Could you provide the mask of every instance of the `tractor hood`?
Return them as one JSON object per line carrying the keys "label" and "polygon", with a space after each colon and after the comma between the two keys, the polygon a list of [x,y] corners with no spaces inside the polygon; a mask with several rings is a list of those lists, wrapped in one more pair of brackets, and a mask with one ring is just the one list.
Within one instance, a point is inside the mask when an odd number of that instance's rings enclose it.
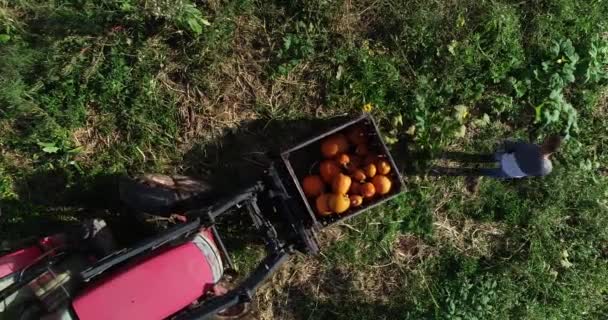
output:
{"label": "tractor hood", "polygon": [[193,303],[211,289],[221,276],[222,264],[219,254],[208,233],[202,232],[195,237],[194,241],[164,250],[160,253],[137,262],[103,279],[86,290],[80,295],[74,299],[72,306],[75,313],[80,320],[159,319],[166,318]]}

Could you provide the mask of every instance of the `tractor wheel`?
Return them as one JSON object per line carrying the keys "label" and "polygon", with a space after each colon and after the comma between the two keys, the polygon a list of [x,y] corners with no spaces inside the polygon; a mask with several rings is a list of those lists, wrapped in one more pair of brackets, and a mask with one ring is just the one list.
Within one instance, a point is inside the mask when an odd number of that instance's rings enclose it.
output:
{"label": "tractor wheel", "polygon": [[251,303],[242,303],[237,305],[236,305],[221,311],[215,316],[215,320],[233,320],[240,319],[244,320],[247,319],[251,312]]}
{"label": "tractor wheel", "polygon": [[309,228],[305,227],[302,223],[298,223],[297,226],[299,233],[303,235],[303,243],[304,247],[302,248],[303,252],[314,255],[318,254],[320,250],[314,232]]}
{"label": "tractor wheel", "polygon": [[[251,320],[256,319],[252,317],[248,317],[252,312],[252,303],[248,302],[242,303],[220,311],[211,319],[218,320],[234,320],[238,319],[243,320]],[[237,279],[240,277],[237,271],[233,269],[226,269],[221,280],[216,284],[216,294],[224,294],[231,290],[235,289],[237,285]]]}

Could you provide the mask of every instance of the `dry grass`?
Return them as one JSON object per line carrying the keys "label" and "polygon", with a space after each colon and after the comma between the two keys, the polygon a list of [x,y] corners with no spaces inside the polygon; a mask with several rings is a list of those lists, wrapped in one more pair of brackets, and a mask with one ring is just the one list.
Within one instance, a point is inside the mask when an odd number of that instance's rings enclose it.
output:
{"label": "dry grass", "polygon": [[436,248],[427,244],[421,238],[410,234],[398,236],[393,246],[393,261],[403,268],[410,270],[413,270],[419,263],[423,262],[429,258],[436,256],[438,253]]}
{"label": "dry grass", "polygon": [[608,113],[608,89],[602,92],[599,99],[597,104],[596,107],[597,112],[593,113],[600,116],[603,117]]}
{"label": "dry grass", "polygon": [[[423,242],[420,238],[412,235],[403,235],[395,241],[389,263],[362,267],[343,265],[328,265],[322,254],[318,257],[302,256],[295,256],[285,265],[258,291],[255,304],[257,309],[256,318],[262,320],[289,319],[311,319],[320,314],[316,309],[323,305],[341,302],[335,299],[344,299],[343,303],[352,303],[356,300],[379,305],[389,303],[393,294],[409,285],[407,273],[412,272],[418,264],[435,255],[437,250]],[[346,241],[343,227],[336,226],[322,231],[319,238],[323,248],[327,247],[336,241]]]}
{"label": "dry grass", "polygon": [[[460,252],[464,255],[478,257],[492,257],[496,250],[501,246],[506,227],[503,223],[493,222],[481,222],[465,217],[461,217],[455,218],[446,213],[444,206],[451,202],[458,202],[466,183],[465,179],[458,179],[451,187],[447,186],[437,192],[442,195],[434,206],[433,217],[433,224],[434,228],[433,237],[437,246],[433,250],[439,249],[445,247],[453,248]],[[478,194],[468,194],[467,197],[478,197]]]}
{"label": "dry grass", "polygon": [[111,149],[115,145],[120,142],[121,138],[120,132],[116,131],[112,131],[111,133],[104,133],[98,129],[102,126],[100,125],[104,120],[104,116],[96,111],[95,108],[87,108],[86,125],[73,131],[72,136],[76,147],[81,149],[77,157],[78,161],[86,161],[91,158],[94,154],[100,153]]}
{"label": "dry grass", "polygon": [[[23,168],[29,170],[33,170],[33,162],[31,158],[22,152],[8,147],[0,138],[0,163],[8,167]],[[0,137],[6,137],[13,134],[15,126],[14,121],[2,120],[0,123]]]}
{"label": "dry grass", "polygon": [[[322,91],[324,85],[317,79],[316,75],[323,72],[317,64],[301,62],[285,76],[278,77],[269,83],[269,93],[260,100],[260,105],[266,108],[269,114],[281,117],[286,114],[295,112],[304,114],[313,114],[317,117],[321,117],[338,113],[340,111],[328,110],[323,105]],[[294,106],[299,104],[299,108]]]}
{"label": "dry grass", "polygon": [[265,286],[258,291],[256,303],[257,312],[256,317],[261,320],[288,319],[308,319],[314,317],[317,306],[326,304],[341,303],[335,299],[344,299],[345,303],[352,303],[352,299],[362,300],[368,303],[388,303],[392,293],[407,285],[407,278],[403,276],[400,268],[388,265],[363,268],[354,268],[346,266],[335,266],[328,268],[321,259],[303,256],[293,258],[290,262],[281,268]]}
{"label": "dry grass", "polygon": [[267,46],[257,49],[251,41],[263,32],[263,26],[253,18],[247,17],[237,17],[235,21],[237,29],[232,40],[232,50],[226,57],[218,58],[220,62],[211,66],[210,70],[197,71],[180,69],[179,61],[183,58],[177,54],[169,58],[167,66],[155,77],[177,101],[178,109],[178,114],[181,120],[181,137],[184,144],[184,150],[189,149],[192,140],[202,138],[210,140],[221,135],[228,129],[234,129],[243,121],[257,119],[255,108],[257,101],[256,97],[263,88],[261,77],[264,65],[267,61],[266,54]]}
{"label": "dry grass", "polygon": [[334,33],[343,35],[348,43],[352,43],[354,39],[354,34],[356,34],[357,24],[360,24],[360,16],[357,11],[353,6],[352,0],[344,0],[340,8],[339,12],[335,15],[331,25],[331,29]]}
{"label": "dry grass", "polygon": [[478,222],[468,218],[452,219],[446,214],[440,213],[435,215],[435,232],[434,236],[439,246],[448,246],[454,248],[466,256],[485,257],[491,257],[500,242],[500,238],[504,235],[504,225],[494,222]]}
{"label": "dry grass", "polygon": [[296,315],[294,314],[292,304],[297,303],[297,299],[296,294],[301,295],[310,289],[313,284],[319,282],[318,276],[323,268],[319,261],[315,259],[307,259],[307,257],[294,257],[277,271],[270,281],[257,291],[255,305],[257,310],[256,317],[261,320],[282,319],[296,319]]}
{"label": "dry grass", "polygon": [[20,11],[14,8],[9,7],[8,1],[0,1],[0,25],[3,25],[7,30],[12,28],[16,29],[21,30],[23,26],[21,19],[24,14]]}
{"label": "dry grass", "polygon": [[[182,137],[185,144],[184,148],[188,149],[192,140],[200,138],[211,139],[221,136],[227,129],[235,129],[245,121],[257,119],[261,116],[271,116],[279,119],[281,114],[292,112],[314,112],[321,103],[318,92],[320,85],[311,75],[315,73],[314,66],[304,63],[298,65],[285,77],[269,78],[264,75],[269,64],[277,49],[272,42],[263,22],[253,17],[240,16],[235,19],[236,27],[230,53],[213,66],[208,74],[194,77],[192,81],[202,83],[207,87],[203,90],[200,85],[191,84],[186,75],[179,81],[168,76],[169,70],[157,77],[164,86],[177,97],[179,107],[178,111],[183,124]],[[305,106],[299,109],[292,107],[295,102]]]}
{"label": "dry grass", "polygon": [[[281,43],[275,43],[266,28],[265,22],[250,16],[239,16],[234,19],[236,28],[229,53],[217,59],[217,63],[212,63],[210,69],[198,75],[191,71],[187,75],[185,70],[172,70],[168,66],[157,78],[178,101],[178,114],[181,120],[181,142],[180,149],[189,151],[194,143],[200,143],[201,139],[211,141],[223,136],[227,130],[235,130],[245,122],[262,118],[269,118],[275,120],[307,114],[314,114],[318,117],[326,116],[327,110],[323,110],[322,87],[318,75],[322,72],[316,64],[309,62],[300,62],[286,75],[268,77],[268,69],[276,55]],[[182,74],[178,80],[174,73]]]}
{"label": "dry grass", "polygon": [[16,150],[9,150],[4,148],[0,146],[0,157],[2,160],[2,164],[9,168],[17,168],[21,169],[25,168],[29,170],[34,170],[33,160],[25,154]]}

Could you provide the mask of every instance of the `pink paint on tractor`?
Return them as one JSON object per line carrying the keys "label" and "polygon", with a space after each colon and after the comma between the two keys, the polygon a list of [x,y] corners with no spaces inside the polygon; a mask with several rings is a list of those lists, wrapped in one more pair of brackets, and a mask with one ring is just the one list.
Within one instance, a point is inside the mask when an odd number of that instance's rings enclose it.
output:
{"label": "pink paint on tractor", "polygon": [[33,263],[42,256],[45,251],[48,251],[63,245],[63,239],[61,235],[54,235],[56,236],[45,237],[38,241],[37,245],[33,245],[0,257],[0,279],[23,269]]}
{"label": "pink paint on tractor", "polygon": [[0,278],[4,277],[20,270],[24,268],[30,264],[38,258],[42,253],[40,249],[36,246],[32,246],[0,257]]}
{"label": "pink paint on tractor", "polygon": [[209,232],[204,231],[198,234],[193,241],[165,250],[158,254],[132,264],[95,284],[73,300],[72,307],[80,320],[160,319],[165,318],[188,306],[209,291],[221,276],[222,268],[222,262]]}

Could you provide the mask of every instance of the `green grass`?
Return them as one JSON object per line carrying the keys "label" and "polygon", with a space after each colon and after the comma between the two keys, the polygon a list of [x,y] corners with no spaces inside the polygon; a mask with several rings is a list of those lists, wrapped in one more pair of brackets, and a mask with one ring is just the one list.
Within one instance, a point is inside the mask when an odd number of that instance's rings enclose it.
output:
{"label": "green grass", "polygon": [[[208,177],[218,173],[217,165],[257,153],[283,127],[282,136],[314,119],[329,119],[345,113],[357,113],[368,103],[399,158],[407,146],[412,154],[431,156],[444,149],[489,152],[501,139],[516,137],[538,141],[552,133],[569,137],[556,159],[554,172],[547,178],[507,182],[483,180],[478,194],[466,194],[461,179],[408,177],[406,194],[336,229],[341,237],[324,246],[321,258],[295,258],[284,274],[280,274],[265,292],[273,301],[259,300],[261,318],[416,319],[604,319],[608,314],[608,210],[607,151],[608,3],[599,0],[513,1],[409,1],[249,0],[227,1],[34,1],[0,1],[0,234],[13,238],[43,231],[35,222],[78,219],[81,211],[70,200],[105,176],[146,172],[182,173]],[[399,243],[405,236],[415,239],[425,254],[404,261],[398,257]],[[243,148],[235,146],[233,137],[246,134],[258,141]],[[402,161],[422,169],[430,165],[421,158]],[[313,281],[298,281],[295,273],[313,271]],[[248,268],[253,264],[242,249],[236,259]]]}

